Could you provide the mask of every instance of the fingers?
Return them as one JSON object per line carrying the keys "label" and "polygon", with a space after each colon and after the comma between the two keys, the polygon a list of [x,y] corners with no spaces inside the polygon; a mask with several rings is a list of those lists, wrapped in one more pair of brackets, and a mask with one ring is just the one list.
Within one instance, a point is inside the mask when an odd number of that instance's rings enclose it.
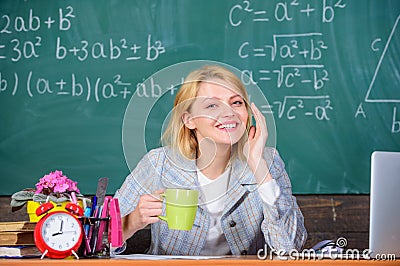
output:
{"label": "fingers", "polygon": [[147,194],[141,195],[135,209],[127,216],[123,217],[123,234],[124,240],[130,237],[136,232],[144,228],[148,225],[158,222],[161,219],[157,218],[162,214],[162,198],[161,194],[166,190],[161,189],[153,192],[152,194]]}
{"label": "fingers", "polygon": [[153,194],[160,194],[165,192],[165,189],[161,189],[154,191]]}
{"label": "fingers", "polygon": [[165,189],[161,189],[154,191],[152,194],[153,196],[162,201],[162,195],[165,191]]}
{"label": "fingers", "polygon": [[162,200],[160,194],[161,194],[160,191],[157,191],[152,194],[147,194],[140,196],[139,202],[138,203],[138,207],[141,209],[161,209],[162,207]]}
{"label": "fingers", "polygon": [[256,127],[255,126],[251,126],[249,130],[248,137],[249,141],[250,140],[254,139],[256,131]]}
{"label": "fingers", "polygon": [[154,194],[147,194],[140,196],[140,198],[138,204],[136,208],[138,215],[139,220],[142,225],[143,223],[143,227],[148,224],[154,223],[159,221],[159,220],[158,216],[162,214],[162,199],[160,194],[164,192],[164,190],[158,190],[154,192],[152,193]]}
{"label": "fingers", "polygon": [[159,199],[152,195],[142,195],[139,200],[138,205],[139,208],[144,209],[151,209],[160,208],[162,207],[162,203]]}
{"label": "fingers", "polygon": [[266,120],[264,116],[254,103],[251,103],[251,109],[253,113],[256,123],[256,128],[255,137],[257,137],[261,135],[266,139],[267,137],[267,129]]}
{"label": "fingers", "polygon": [[260,127],[261,126],[266,126],[266,122],[265,118],[261,112],[259,110],[254,103],[251,103],[251,109],[254,115],[255,120],[257,125],[261,123]]}

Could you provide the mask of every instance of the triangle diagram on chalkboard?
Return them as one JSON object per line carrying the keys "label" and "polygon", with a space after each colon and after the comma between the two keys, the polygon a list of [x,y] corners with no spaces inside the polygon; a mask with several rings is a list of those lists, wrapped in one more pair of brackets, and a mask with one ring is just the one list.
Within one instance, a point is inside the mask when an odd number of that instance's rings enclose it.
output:
{"label": "triangle diagram on chalkboard", "polygon": [[399,22],[400,18],[400,14],[396,20],[375,70],[374,74],[365,97],[365,102],[400,102],[400,28]]}

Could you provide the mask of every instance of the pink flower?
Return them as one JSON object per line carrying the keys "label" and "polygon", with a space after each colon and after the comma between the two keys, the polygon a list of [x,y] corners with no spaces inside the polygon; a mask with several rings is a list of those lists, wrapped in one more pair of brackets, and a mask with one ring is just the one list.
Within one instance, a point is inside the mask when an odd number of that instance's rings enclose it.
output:
{"label": "pink flower", "polygon": [[69,189],[70,191],[74,191],[78,193],[80,193],[80,192],[77,186],[77,182],[75,182],[71,180],[69,180]]}
{"label": "pink flower", "polygon": [[35,194],[39,194],[43,191],[43,187],[44,188],[42,184],[38,183],[36,185],[37,191],[36,189]]}
{"label": "pink flower", "polygon": [[67,192],[67,191],[69,187],[69,185],[68,184],[64,182],[59,182],[61,183],[57,183],[54,187],[54,192],[57,193],[57,192],[62,193]]}
{"label": "pink flower", "polygon": [[45,175],[44,177],[40,179],[40,183],[43,187],[44,188],[52,188],[54,185],[54,181],[55,181],[53,177],[49,174],[50,175]]}
{"label": "pink flower", "polygon": [[37,194],[42,193],[48,195],[48,194],[57,193],[68,193],[74,191],[78,193],[80,193],[80,192],[77,186],[77,182],[75,182],[71,180],[66,176],[62,173],[62,171],[57,170],[55,171],[50,173],[46,175],[39,179],[39,181],[36,185],[36,189],[35,193]]}

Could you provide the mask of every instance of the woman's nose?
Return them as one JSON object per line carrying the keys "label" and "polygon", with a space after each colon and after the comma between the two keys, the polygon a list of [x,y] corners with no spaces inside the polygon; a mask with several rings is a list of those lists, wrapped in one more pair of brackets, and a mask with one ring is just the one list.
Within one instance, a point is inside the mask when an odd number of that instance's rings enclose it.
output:
{"label": "woman's nose", "polygon": [[235,115],[235,112],[232,107],[225,103],[222,103],[221,106],[222,106],[220,116],[225,117],[230,117]]}

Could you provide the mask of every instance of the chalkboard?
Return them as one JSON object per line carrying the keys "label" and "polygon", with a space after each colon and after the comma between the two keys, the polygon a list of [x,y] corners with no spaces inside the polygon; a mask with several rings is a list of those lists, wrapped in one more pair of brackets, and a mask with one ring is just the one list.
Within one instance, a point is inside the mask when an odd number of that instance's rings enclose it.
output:
{"label": "chalkboard", "polygon": [[[370,154],[375,150],[400,151],[400,0],[305,0],[237,1],[225,0],[145,1],[121,0],[71,1],[3,0],[0,4],[0,161],[1,195],[9,195],[24,188],[33,187],[39,178],[51,171],[58,169],[77,182],[83,194],[95,194],[97,178],[107,176],[110,180],[107,192],[112,195],[130,171],[124,155],[122,138],[144,142],[147,149],[159,147],[161,130],[180,80],[185,73],[171,73],[172,87],[164,87],[153,75],[174,65],[192,60],[210,60],[227,64],[240,70],[242,81],[249,86],[257,85],[269,102],[258,107],[267,116],[273,116],[276,126],[276,145],[285,162],[295,193],[315,194],[324,193],[369,193]],[[123,134],[125,112],[133,97],[140,115],[140,100],[157,102],[145,126],[128,136]],[[126,150],[133,164],[143,155],[144,150]]]}

